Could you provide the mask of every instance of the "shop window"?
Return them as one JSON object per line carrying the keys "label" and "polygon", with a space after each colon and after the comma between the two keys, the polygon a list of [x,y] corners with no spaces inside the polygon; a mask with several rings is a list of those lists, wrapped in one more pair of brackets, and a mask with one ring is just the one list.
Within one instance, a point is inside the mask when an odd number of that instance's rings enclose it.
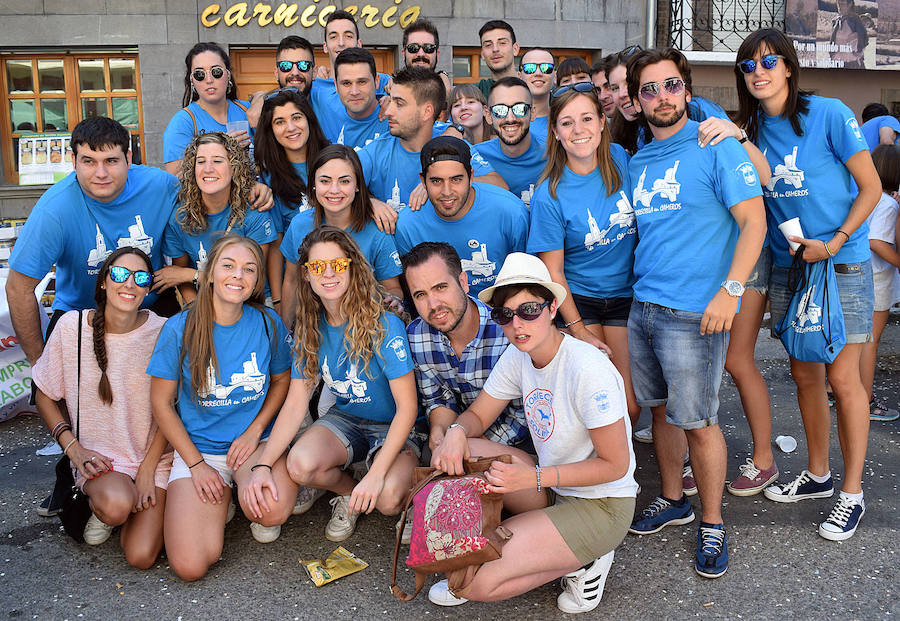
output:
{"label": "shop window", "polygon": [[[452,66],[453,76],[453,84],[458,85],[478,82],[482,79],[492,77],[489,69],[481,57],[480,48],[472,48],[454,47],[453,52]],[[592,64],[591,58],[592,54],[591,50],[573,49],[554,49],[547,50],[553,54],[557,64],[570,57],[578,57],[583,59],[588,65]],[[518,69],[520,57],[516,57],[515,65]],[[524,48],[520,51],[523,55],[529,48]]]}

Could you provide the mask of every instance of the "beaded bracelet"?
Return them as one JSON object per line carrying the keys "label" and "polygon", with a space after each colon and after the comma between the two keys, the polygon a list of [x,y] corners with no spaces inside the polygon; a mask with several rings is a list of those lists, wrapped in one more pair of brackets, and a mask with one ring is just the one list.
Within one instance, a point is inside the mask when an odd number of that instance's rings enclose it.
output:
{"label": "beaded bracelet", "polygon": [[537,484],[537,491],[540,492],[542,488],[541,481],[541,479],[542,469],[540,465],[535,465]]}

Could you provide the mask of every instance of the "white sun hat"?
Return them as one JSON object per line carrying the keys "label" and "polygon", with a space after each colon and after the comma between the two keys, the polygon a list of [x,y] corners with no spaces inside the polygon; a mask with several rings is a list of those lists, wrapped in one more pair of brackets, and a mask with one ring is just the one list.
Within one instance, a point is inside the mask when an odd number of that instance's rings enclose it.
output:
{"label": "white sun hat", "polygon": [[555,297],[558,305],[562,304],[567,294],[565,288],[561,285],[552,281],[549,271],[543,262],[537,257],[526,253],[516,252],[507,256],[492,286],[485,289],[478,294],[479,299],[484,303],[489,304],[494,291],[500,287],[509,285],[522,284],[540,285],[549,290]]}

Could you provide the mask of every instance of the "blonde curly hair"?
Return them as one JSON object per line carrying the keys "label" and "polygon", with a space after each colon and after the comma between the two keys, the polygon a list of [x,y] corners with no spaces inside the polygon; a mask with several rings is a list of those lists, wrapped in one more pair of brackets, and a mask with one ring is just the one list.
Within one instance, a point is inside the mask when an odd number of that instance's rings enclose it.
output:
{"label": "blonde curly hair", "polygon": [[250,160],[248,150],[241,146],[235,138],[222,132],[208,132],[197,135],[186,148],[180,167],[181,186],[177,197],[176,220],[185,233],[194,234],[205,231],[208,226],[208,219],[202,195],[197,183],[196,172],[196,162],[199,146],[205,144],[218,144],[223,146],[227,154],[232,176],[229,203],[231,210],[230,226],[242,224],[249,202],[250,192],[256,181],[253,167]]}

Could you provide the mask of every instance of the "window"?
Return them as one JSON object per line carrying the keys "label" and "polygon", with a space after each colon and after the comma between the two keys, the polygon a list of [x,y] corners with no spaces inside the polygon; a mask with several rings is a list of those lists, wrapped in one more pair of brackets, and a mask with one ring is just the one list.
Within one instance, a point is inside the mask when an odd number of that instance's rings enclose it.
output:
{"label": "window", "polygon": [[[477,83],[482,79],[491,77],[490,71],[481,57],[480,48],[465,48],[455,47],[453,51],[452,68],[454,85]],[[573,49],[549,49],[558,64],[567,58],[574,57],[581,57],[590,67],[592,54],[591,50]],[[520,57],[516,57],[515,65],[518,69]],[[522,49],[523,55],[528,49]]]}
{"label": "window", "polygon": [[0,108],[0,137],[2,144],[4,178],[7,183],[18,183],[17,158],[19,137],[23,134],[39,132],[71,131],[78,122],[90,116],[108,116],[120,122],[132,134],[132,160],[140,164],[143,135],[139,62],[136,54],[112,53],[106,54],[70,53],[66,54],[0,54],[0,80],[7,106]]}

